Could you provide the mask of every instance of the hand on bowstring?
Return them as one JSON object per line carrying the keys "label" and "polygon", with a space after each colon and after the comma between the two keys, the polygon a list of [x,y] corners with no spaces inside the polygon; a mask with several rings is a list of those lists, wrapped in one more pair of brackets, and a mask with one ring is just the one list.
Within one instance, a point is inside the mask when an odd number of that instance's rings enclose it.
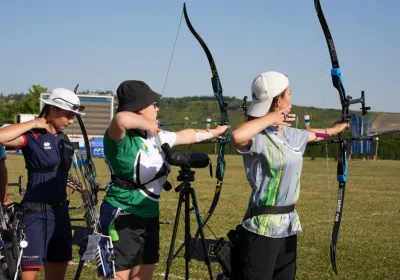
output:
{"label": "hand on bowstring", "polygon": [[292,122],[296,120],[296,115],[294,114],[288,114],[290,111],[291,106],[288,107],[281,110],[278,110],[273,112],[269,112],[267,115],[271,117],[274,125],[278,125],[291,126],[290,122]]}

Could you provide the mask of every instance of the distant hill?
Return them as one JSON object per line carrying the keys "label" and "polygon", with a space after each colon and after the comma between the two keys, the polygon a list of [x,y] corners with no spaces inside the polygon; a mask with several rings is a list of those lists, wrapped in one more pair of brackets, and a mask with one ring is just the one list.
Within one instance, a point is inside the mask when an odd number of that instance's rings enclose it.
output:
{"label": "distant hill", "polygon": [[[212,121],[211,127],[220,121],[220,112],[217,101],[214,97],[207,97],[193,96],[195,97],[171,98],[161,98],[160,105],[159,120],[161,124],[171,123],[172,125],[165,125],[162,129],[173,131],[179,130],[185,128],[205,128],[207,124],[187,124],[173,125],[177,123],[200,122],[205,122],[209,116]],[[291,112],[297,115],[298,119],[297,124],[297,128],[305,128],[304,115],[308,114],[310,116],[311,128],[320,128],[331,127],[333,123],[339,120],[341,115],[341,110],[333,109],[326,109],[293,105]],[[378,156],[382,159],[400,159],[400,151],[397,146],[400,146],[400,133],[399,133],[379,137],[379,149]],[[371,127],[378,131],[384,131],[376,128],[383,127],[383,123],[387,123],[386,127],[394,129],[393,125],[399,124],[398,128],[400,128],[400,114],[393,114],[377,112],[369,112],[367,116],[371,118]],[[200,144],[181,147],[180,149],[190,152],[201,152],[213,153],[217,150],[215,145],[207,144]],[[231,128],[234,128],[243,121],[243,110],[228,111]],[[314,146],[307,148],[305,156],[326,157],[324,145]],[[233,97],[223,97],[229,106],[242,105],[243,100]],[[329,157],[336,157],[337,145],[332,144],[328,148],[328,153]],[[361,112],[356,111],[350,111],[360,117]],[[227,145],[227,151],[230,152],[230,145]],[[291,125],[296,128],[296,122]],[[234,148],[232,148],[232,153],[236,153]],[[247,102],[248,107],[251,102]],[[366,118],[364,121],[366,125]]]}
{"label": "distant hill", "polygon": [[[171,124],[164,125],[163,129],[174,131],[186,128],[205,128],[207,118],[211,118],[211,126],[214,127],[220,120],[220,110],[216,98],[212,96],[193,96],[179,98],[165,97],[160,100],[159,120],[162,125],[167,123]],[[40,109],[32,106],[32,94],[39,94],[43,89],[34,86],[32,91],[28,94],[14,94],[6,95],[0,94],[0,123],[14,123],[14,114],[19,113],[31,113]],[[336,109],[328,109],[300,106],[293,105],[291,112],[297,115],[298,119],[297,124],[297,128],[305,128],[304,115],[309,114],[312,128],[318,128],[331,127],[334,122],[340,119],[341,111]],[[383,159],[400,159],[400,133],[383,136],[379,138],[379,157]],[[395,114],[376,112],[369,112],[368,115],[371,119],[372,127],[372,131],[379,131],[396,128],[395,126],[400,125],[400,114]],[[190,145],[181,149],[190,152],[198,152],[215,153],[217,150],[217,145],[207,144],[199,144],[197,145]],[[239,109],[234,111],[229,110],[228,114],[232,130],[243,121],[243,110]],[[323,145],[311,148],[307,148],[306,156],[325,156],[325,149]],[[230,106],[243,105],[243,100],[233,97],[224,97],[225,102]],[[337,149],[337,145],[330,145],[328,153],[330,157],[334,157]],[[172,125],[175,123],[186,123],[189,122],[205,122],[201,124],[190,124]],[[98,94],[111,94],[109,90]],[[353,111],[351,112],[360,115],[360,111]],[[230,145],[228,144],[227,149],[230,153]],[[293,123],[292,127],[296,127],[296,123]],[[232,147],[232,153],[236,152]],[[247,102],[247,107],[251,103]]]}
{"label": "distant hill", "polygon": [[[159,119],[161,123],[178,123],[202,121],[206,121],[207,117],[211,117],[213,122],[219,122],[220,118],[220,112],[217,101],[214,97],[197,97],[169,98],[161,98],[160,106]],[[297,128],[305,128],[304,115],[308,114],[310,116],[311,126],[318,128],[331,127],[334,122],[340,119],[341,111],[336,109],[324,109],[312,107],[299,106],[293,105],[291,112],[292,113],[297,115],[298,119]],[[229,110],[228,113],[231,124],[234,127],[243,121],[243,112],[240,110],[233,111]],[[228,104],[228,106],[239,105],[243,104],[243,100],[233,97],[225,97],[225,100]],[[376,112],[369,112],[368,114],[371,118],[371,123],[382,113]],[[193,126],[191,125],[180,125],[178,128]],[[361,112],[351,111],[359,116]],[[247,106],[250,107],[250,102],[247,102]],[[292,126],[296,127],[296,122]],[[172,130],[174,128],[168,127]]]}

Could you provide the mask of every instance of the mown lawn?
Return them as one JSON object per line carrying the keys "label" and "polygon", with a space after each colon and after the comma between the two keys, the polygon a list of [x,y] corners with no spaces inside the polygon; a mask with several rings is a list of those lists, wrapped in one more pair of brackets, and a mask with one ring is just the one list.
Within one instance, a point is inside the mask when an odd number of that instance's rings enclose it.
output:
{"label": "mown lawn", "polygon": [[[398,161],[355,161],[349,163],[349,172],[344,207],[344,214],[338,243],[337,260],[340,279],[400,279],[400,166]],[[337,195],[336,164],[335,160],[329,160],[329,176],[328,176],[326,159],[311,160],[305,157],[300,198],[297,207],[302,222],[303,232],[299,237],[298,248],[297,279],[335,279],[330,266],[329,247]],[[245,178],[240,156],[226,156],[227,166],[222,192],[218,206],[209,223],[210,227],[217,236],[223,236],[240,222],[246,209],[250,189]],[[216,180],[210,177],[208,168],[196,170],[196,179],[193,183],[197,196],[201,214],[205,216],[214,195]],[[161,259],[157,267],[154,279],[164,279],[165,265],[170,243],[173,225],[161,225]],[[178,194],[172,191],[162,193],[161,210],[161,221],[174,222]],[[10,182],[16,182],[19,175],[25,175],[23,156],[9,155],[7,162]],[[204,264],[194,260],[190,264],[190,279],[207,279],[207,271]],[[97,170],[97,181],[104,186],[109,178],[109,173],[102,159],[95,159]],[[184,279],[184,258],[176,258],[173,264],[170,279]],[[95,262],[90,262],[83,271],[80,279],[95,279]],[[76,258],[69,267],[67,279],[73,279],[77,266],[77,251]],[[183,222],[182,215],[176,248],[183,242]],[[71,194],[69,198],[73,206],[81,205],[80,197],[76,194]],[[71,210],[72,217],[81,217],[83,212]],[[178,169],[174,168],[172,178],[176,187],[179,182],[175,181]],[[196,232],[195,217],[192,213],[192,233]],[[213,263],[214,274],[219,271],[218,263]],[[212,238],[211,232],[206,228],[206,237]],[[216,165],[216,157],[212,157],[214,172]],[[14,195],[14,200],[19,201],[21,197]],[[18,192],[13,186],[10,192]]]}

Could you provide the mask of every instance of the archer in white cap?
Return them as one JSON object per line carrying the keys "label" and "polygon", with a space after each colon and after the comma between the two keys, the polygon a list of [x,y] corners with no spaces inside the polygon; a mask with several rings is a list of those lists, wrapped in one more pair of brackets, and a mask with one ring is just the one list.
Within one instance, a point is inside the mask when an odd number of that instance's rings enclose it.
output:
{"label": "archer in white cap", "polygon": [[295,114],[289,114],[291,107],[291,88],[287,76],[278,72],[271,71],[262,73],[255,78],[251,86],[252,102],[247,115],[247,120],[232,132],[232,139],[237,148],[238,152],[242,154],[247,178],[252,190],[246,215],[241,224],[237,229],[239,240],[234,249],[233,279],[271,279],[279,274],[279,279],[295,279],[296,265],[297,235],[302,231],[298,215],[295,209],[295,205],[299,197],[303,155],[308,142],[320,141],[324,138],[338,134],[348,127],[347,123],[335,124],[332,128],[307,130],[292,128],[290,122],[295,120]]}
{"label": "archer in white cap", "polygon": [[[62,88],[56,88],[49,94],[48,99],[41,99],[46,104],[39,118],[21,123],[10,125],[0,130],[0,144],[12,149],[21,149],[24,156],[28,176],[27,189],[22,200],[22,204],[29,209],[23,219],[24,231],[28,245],[24,248],[21,263],[23,279],[36,279],[41,268],[46,268],[46,279],[64,279],[68,263],[72,258],[72,233],[69,215],[66,189],[69,170],[71,166],[74,149],[72,144],[66,135],[61,131],[73,123],[75,115],[82,115],[79,97],[73,91]],[[13,202],[8,199],[2,197],[2,201]],[[1,189],[0,193],[7,193]]]}
{"label": "archer in white cap", "polygon": [[[52,106],[55,108],[61,109],[65,111],[71,112],[75,115],[85,115],[80,111],[83,111],[84,107],[80,105],[80,100],[78,96],[72,91],[68,89],[60,88],[55,88],[50,94],[47,99],[39,98],[46,104],[44,109],[44,110],[48,111]],[[48,114],[50,112],[45,112]],[[47,110],[46,109],[46,105],[47,105]]]}

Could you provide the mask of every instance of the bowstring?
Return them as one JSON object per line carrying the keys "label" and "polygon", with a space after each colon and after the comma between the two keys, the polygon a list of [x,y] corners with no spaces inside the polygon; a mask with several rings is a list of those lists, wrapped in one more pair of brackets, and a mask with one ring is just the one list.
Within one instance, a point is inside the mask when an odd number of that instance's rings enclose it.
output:
{"label": "bowstring", "polygon": [[[169,75],[171,69],[172,63],[174,56],[179,35],[181,27],[183,16],[184,15],[183,11],[182,11],[178,26],[171,55],[170,56],[169,64],[168,65],[167,72],[164,83],[163,88],[161,94],[161,98],[163,97],[166,88]],[[174,189],[176,188],[175,183],[171,174],[172,174],[172,168],[171,166],[171,171],[168,175],[166,180],[170,180]],[[176,192],[176,196],[178,199],[178,195]]]}
{"label": "bowstring", "polygon": [[172,52],[170,58],[167,70],[167,72],[164,83],[161,95],[161,98],[165,92],[165,87],[166,89],[167,82],[169,75],[172,64],[173,59],[175,52],[176,47],[179,35],[182,21],[183,17],[183,12],[182,10],[181,17],[179,23],[177,32],[176,34],[174,43]]}

